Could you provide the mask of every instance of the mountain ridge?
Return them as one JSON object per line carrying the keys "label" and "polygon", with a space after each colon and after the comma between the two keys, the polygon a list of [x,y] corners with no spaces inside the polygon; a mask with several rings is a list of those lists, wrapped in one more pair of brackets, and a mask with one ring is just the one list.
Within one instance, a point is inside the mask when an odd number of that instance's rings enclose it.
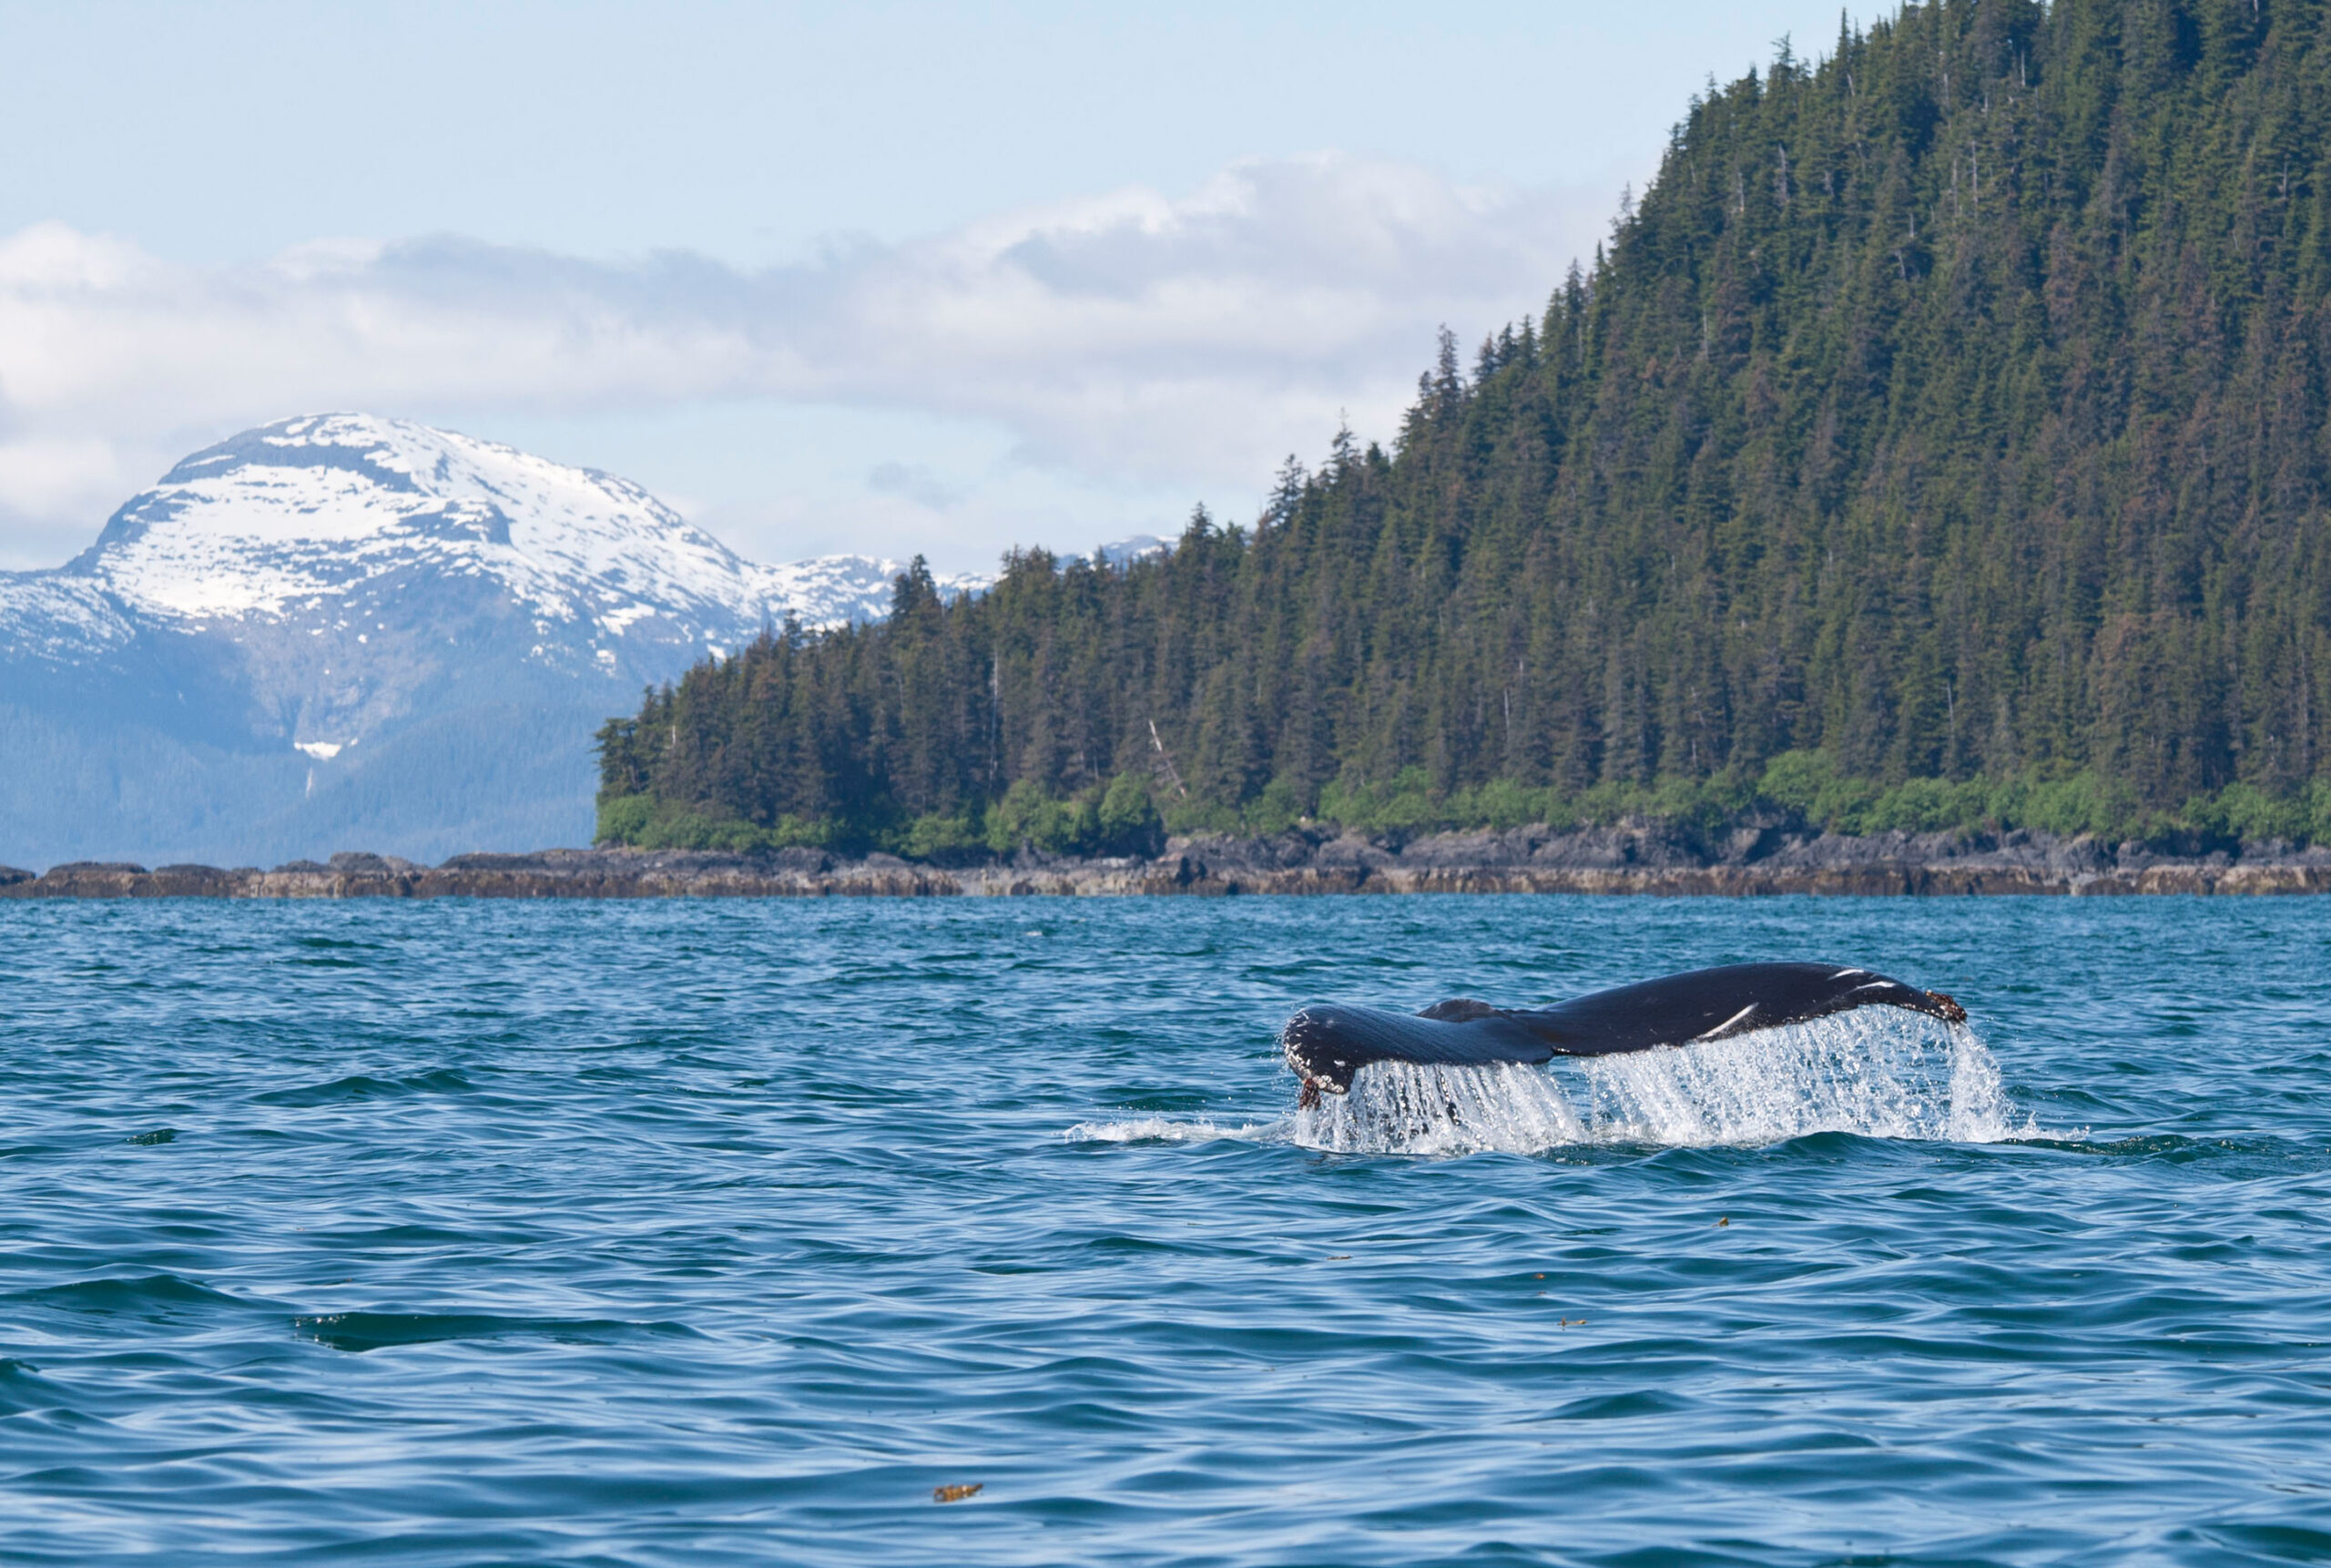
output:
{"label": "mountain ridge", "polygon": [[[116,511],[90,545],[59,568],[0,576],[0,860],[112,854],[269,860],[354,836],[394,850],[432,856],[515,842],[579,841],[590,833],[588,737],[599,721],[697,660],[738,648],[790,617],[809,627],[839,626],[885,614],[901,562],[837,555],[769,566],[741,557],[631,482],[453,432],[372,415],[333,412],[276,420],[192,453]],[[984,577],[946,578],[950,592],[980,592]]]}

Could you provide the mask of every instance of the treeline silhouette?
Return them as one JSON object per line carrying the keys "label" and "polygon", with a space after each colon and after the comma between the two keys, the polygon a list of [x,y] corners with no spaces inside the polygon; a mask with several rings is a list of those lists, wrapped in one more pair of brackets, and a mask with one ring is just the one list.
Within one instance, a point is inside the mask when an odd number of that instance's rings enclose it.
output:
{"label": "treeline silhouette", "polygon": [[790,628],[690,674],[602,732],[604,834],[635,843],[845,841],[931,854],[1014,847],[1137,848],[1167,824],[1271,829],[1309,815],[1374,828],[1785,809],[1840,828],[2030,825],[2137,836],[2331,838],[2331,769],[2320,731],[2330,697],[2331,8],[2320,0],[1939,0],[1839,37],[1817,66],[1791,56],[1692,102],[1642,200],[1623,206],[1607,249],[1464,363],[1447,335],[1389,453],[1340,434],[1316,473],[1291,462],[1253,526],[1218,526],[1201,510],[1168,553],[1121,566],[1022,550],[986,596],[942,604],[918,562],[886,623],[813,636]]}

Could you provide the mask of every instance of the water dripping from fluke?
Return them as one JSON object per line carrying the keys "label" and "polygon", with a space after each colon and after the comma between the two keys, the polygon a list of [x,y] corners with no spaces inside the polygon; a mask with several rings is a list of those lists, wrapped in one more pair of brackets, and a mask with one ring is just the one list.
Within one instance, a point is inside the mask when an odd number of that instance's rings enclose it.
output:
{"label": "water dripping from fluke", "polygon": [[1761,1146],[1823,1132],[1898,1139],[1989,1143],[2028,1135],[2034,1128],[2017,1125],[1996,1062],[1974,1032],[1902,1012],[1843,1014],[1697,1044],[1596,1058],[1564,1059],[1546,1067],[1512,1064],[1470,1065],[1380,1061],[1363,1067],[1345,1095],[1323,1095],[1294,1114],[1292,1139],[1302,1146],[1330,1152],[1444,1156],[1484,1152],[1535,1154],[1580,1145]]}
{"label": "water dripping from fluke", "polygon": [[1493,1151],[1531,1154],[1590,1142],[1589,1130],[1552,1074],[1532,1066],[1510,1064],[1484,1065],[1424,1064],[1386,1061],[1359,1069],[1348,1094],[1321,1095],[1297,1109],[1293,1141],[1303,1146],[1331,1152],[1451,1155]]}

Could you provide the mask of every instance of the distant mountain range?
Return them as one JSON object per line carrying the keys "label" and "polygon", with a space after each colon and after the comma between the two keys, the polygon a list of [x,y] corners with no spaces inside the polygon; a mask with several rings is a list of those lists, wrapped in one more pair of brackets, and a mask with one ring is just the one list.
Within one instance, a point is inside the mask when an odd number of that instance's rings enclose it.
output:
{"label": "distant mountain range", "polygon": [[[262,863],[351,847],[431,860],[468,850],[586,842],[592,827],[592,733],[608,715],[636,708],[638,692],[792,616],[813,627],[880,616],[901,563],[845,555],[772,566],[747,562],[631,483],[449,432],[358,413],[285,419],[193,454],[117,511],[88,550],[56,571],[0,574],[0,861],[37,866],[86,857]],[[945,592],[982,590],[986,577],[941,578]]]}

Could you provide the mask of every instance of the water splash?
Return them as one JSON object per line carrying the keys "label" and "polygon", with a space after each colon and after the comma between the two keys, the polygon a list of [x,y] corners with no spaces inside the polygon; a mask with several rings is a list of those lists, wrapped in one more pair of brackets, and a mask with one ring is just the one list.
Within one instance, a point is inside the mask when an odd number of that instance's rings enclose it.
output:
{"label": "water splash", "polygon": [[1285,1117],[1269,1123],[1248,1123],[1233,1126],[1203,1118],[1186,1120],[1162,1116],[1144,1116],[1112,1121],[1079,1123],[1067,1128],[1064,1135],[1068,1142],[1121,1144],[1154,1142],[1201,1143],[1220,1140],[1256,1142],[1283,1142],[1288,1129]]}
{"label": "water splash", "polygon": [[2012,1124],[2013,1109],[1993,1057],[1971,1030],[1948,1029],[1916,1015],[1870,1013],[1834,1017],[1680,1049],[1560,1062],[1546,1071],[1521,1066],[1457,1067],[1379,1062],[1360,1071],[1349,1095],[1328,1096],[1294,1117],[1294,1142],[1328,1151],[1442,1155],[1488,1151],[1530,1153],[1588,1144],[1758,1146],[1823,1131],[1904,1139],[1995,1142],[2032,1131]]}
{"label": "water splash", "polygon": [[1763,1145],[1820,1132],[1841,1132],[1887,1138],[1992,1142],[2010,1136],[2011,1110],[1994,1059],[1970,1030],[1943,1028],[1909,1013],[1875,1013],[1823,1019],[1680,1050],[1649,1052],[1581,1063],[1586,1119],[1600,1140],[1672,1145]]}
{"label": "water splash", "polygon": [[1590,1141],[1587,1128],[1552,1074],[1517,1064],[1463,1066],[1384,1062],[1371,1064],[1356,1074],[1348,1095],[1320,1096],[1318,1105],[1297,1111],[1293,1140],[1303,1146],[1338,1152],[1451,1155],[1496,1150],[1527,1154]]}

